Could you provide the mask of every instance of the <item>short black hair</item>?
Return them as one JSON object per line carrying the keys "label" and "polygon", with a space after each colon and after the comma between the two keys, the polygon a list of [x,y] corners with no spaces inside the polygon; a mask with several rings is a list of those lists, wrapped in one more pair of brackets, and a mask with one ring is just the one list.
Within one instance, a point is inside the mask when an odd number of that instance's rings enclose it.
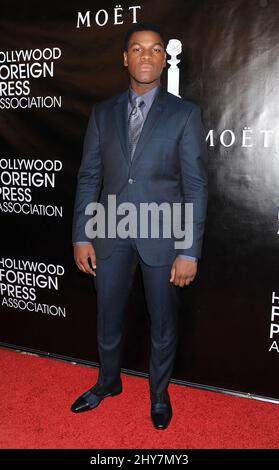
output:
{"label": "short black hair", "polygon": [[145,22],[141,22],[136,24],[129,29],[126,33],[124,40],[124,50],[126,51],[128,50],[129,40],[133,33],[143,31],[152,31],[158,34],[161,38],[164,48],[165,46],[165,41],[164,36],[161,30],[161,28],[158,24]]}

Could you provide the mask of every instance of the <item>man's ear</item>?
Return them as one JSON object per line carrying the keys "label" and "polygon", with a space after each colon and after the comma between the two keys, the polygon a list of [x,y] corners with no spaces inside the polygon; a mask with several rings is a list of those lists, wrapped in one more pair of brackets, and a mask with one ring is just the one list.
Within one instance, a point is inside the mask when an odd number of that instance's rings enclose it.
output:
{"label": "man's ear", "polygon": [[163,67],[165,68],[167,64],[166,59],[167,61],[167,54],[165,51],[164,56],[164,63]]}
{"label": "man's ear", "polygon": [[127,57],[127,53],[125,50],[123,53],[123,64],[126,68],[128,65]]}

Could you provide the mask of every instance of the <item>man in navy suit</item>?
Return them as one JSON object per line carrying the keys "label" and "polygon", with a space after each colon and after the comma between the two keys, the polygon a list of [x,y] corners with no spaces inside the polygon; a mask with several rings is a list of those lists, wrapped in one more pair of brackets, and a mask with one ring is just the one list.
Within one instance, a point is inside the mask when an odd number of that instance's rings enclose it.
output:
{"label": "man in navy suit", "polygon": [[[93,275],[97,294],[97,333],[100,364],[98,381],[94,386],[78,398],[71,408],[73,412],[81,412],[93,409],[106,397],[116,395],[122,392],[121,365],[123,317],[136,267],[139,263],[143,278],[144,290],[151,323],[151,350],[149,372],[152,423],[156,429],[165,429],[171,421],[172,410],[168,387],[174,364],[177,339],[177,317],[181,288],[190,284],[195,278],[201,251],[207,203],[207,156],[205,135],[199,106],[189,101],[183,100],[165,91],[160,84],[160,78],[166,63],[165,45],[159,26],[148,23],[141,23],[133,26],[126,34],[124,50],[124,65],[128,70],[131,86],[125,92],[94,105],[90,117],[84,143],[83,157],[79,172],[74,214],[73,229],[74,256],[77,265],[81,271]],[[117,207],[125,203],[137,209],[144,203],[192,205],[192,244],[175,246],[175,235],[166,237],[160,233],[159,237],[143,236],[136,229],[139,219],[138,210],[131,235],[123,236],[114,228],[110,234],[96,234],[92,227],[94,223],[93,208],[97,209],[97,204],[102,204],[107,214],[110,210],[109,199],[114,195]],[[160,212],[155,217],[161,230],[164,222]],[[189,222],[182,210],[181,215],[185,225]],[[117,214],[117,225],[125,211]]]}

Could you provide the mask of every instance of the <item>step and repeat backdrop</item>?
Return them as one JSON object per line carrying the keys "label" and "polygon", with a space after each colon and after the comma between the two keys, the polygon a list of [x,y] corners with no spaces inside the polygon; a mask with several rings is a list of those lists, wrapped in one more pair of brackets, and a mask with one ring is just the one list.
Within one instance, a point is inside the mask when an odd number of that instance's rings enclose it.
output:
{"label": "step and repeat backdrop", "polygon": [[[1,230],[0,275],[0,340],[1,344],[94,364],[98,363],[96,336],[96,297],[92,279],[78,271],[72,258],[71,228],[77,173],[81,158],[83,139],[92,104],[125,90],[129,83],[126,69],[122,65],[123,38],[127,29],[140,21],[151,21],[160,24],[168,40],[181,41],[181,53],[167,59],[175,61],[177,94],[200,105],[206,132],[209,157],[209,204],[202,259],[196,281],[183,291],[183,300],[179,317],[179,341],[173,379],[188,383],[210,386],[279,400],[279,259],[278,255],[279,229],[279,150],[278,146],[279,80],[279,10],[277,0],[148,0],[123,2],[78,0],[50,2],[4,0],[1,4],[0,97],[0,208]],[[147,373],[149,360],[149,317],[146,308],[140,272],[137,271],[126,314],[124,333],[123,368],[139,373]],[[164,70],[163,85],[170,88],[170,72]]]}

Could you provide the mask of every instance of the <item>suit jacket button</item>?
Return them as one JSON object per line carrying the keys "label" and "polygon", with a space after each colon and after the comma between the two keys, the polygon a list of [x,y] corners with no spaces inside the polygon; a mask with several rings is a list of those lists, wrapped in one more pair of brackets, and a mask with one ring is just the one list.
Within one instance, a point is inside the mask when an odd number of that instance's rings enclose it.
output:
{"label": "suit jacket button", "polygon": [[129,178],[128,182],[131,184],[135,181],[133,180],[135,179]]}

